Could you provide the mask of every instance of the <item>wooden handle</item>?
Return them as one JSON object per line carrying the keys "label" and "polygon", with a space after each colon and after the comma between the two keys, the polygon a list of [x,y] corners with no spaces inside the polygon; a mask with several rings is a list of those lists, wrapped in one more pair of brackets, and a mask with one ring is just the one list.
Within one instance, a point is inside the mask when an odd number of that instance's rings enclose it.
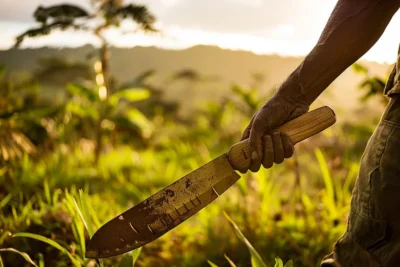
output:
{"label": "wooden handle", "polygon": [[[269,133],[278,132],[284,132],[289,136],[294,144],[295,144],[316,134],[333,125],[336,121],[335,113],[331,108],[324,106],[309,112],[278,127]],[[232,167],[236,170],[248,169],[250,165],[250,156],[248,138],[232,146],[227,153],[228,159]]]}

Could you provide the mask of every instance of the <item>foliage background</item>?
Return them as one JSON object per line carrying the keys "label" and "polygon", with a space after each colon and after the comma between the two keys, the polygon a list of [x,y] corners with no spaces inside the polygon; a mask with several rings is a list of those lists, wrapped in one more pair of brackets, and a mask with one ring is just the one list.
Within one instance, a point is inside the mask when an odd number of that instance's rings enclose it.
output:
{"label": "foliage background", "polygon": [[[96,229],[109,220],[177,179],[225,152],[237,141],[252,115],[274,92],[272,85],[267,85],[265,75],[258,72],[249,73],[250,78],[247,84],[219,83],[217,89],[209,85],[219,80],[218,75],[204,74],[193,68],[172,69],[167,76],[154,69],[144,69],[122,82],[105,65],[109,66],[109,43],[105,40],[101,48],[85,47],[90,53],[78,61],[58,56],[41,57],[34,71],[9,70],[5,65],[0,71],[0,266],[96,266],[132,266],[136,260],[136,266],[270,266],[278,256],[286,262],[292,259],[294,266],[317,266],[322,257],[329,253],[336,239],[344,233],[352,188],[356,178],[362,152],[380,116],[377,110],[382,110],[387,100],[381,94],[386,77],[378,77],[362,64],[353,65],[353,71],[358,72],[362,107],[365,116],[370,101],[376,110],[365,117],[340,121],[328,130],[297,145],[294,157],[270,169],[244,175],[232,188],[201,212],[158,240],[147,245],[142,250],[98,262],[84,258],[85,244]],[[329,91],[314,106],[324,105],[328,98],[337,108],[339,118],[345,115],[346,107],[339,104]],[[118,26],[109,13],[100,13],[108,26]],[[165,97],[169,91],[179,92],[180,98]],[[39,17],[42,29],[49,26]],[[7,52],[14,55],[20,50],[12,49]],[[277,259],[276,266],[284,265]]]}

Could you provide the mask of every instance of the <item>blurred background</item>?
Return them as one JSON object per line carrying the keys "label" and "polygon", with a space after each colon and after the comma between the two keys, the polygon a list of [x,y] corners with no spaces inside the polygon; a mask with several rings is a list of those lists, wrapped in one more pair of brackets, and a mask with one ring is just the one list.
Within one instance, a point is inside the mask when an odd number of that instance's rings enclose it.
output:
{"label": "blurred background", "polygon": [[356,63],[348,69],[320,96],[311,109],[328,104],[336,111],[338,122],[326,131],[297,145],[295,155],[281,164],[257,173],[247,173],[228,191],[202,211],[159,239],[134,252],[100,261],[85,259],[86,243],[98,228],[112,218],[191,171],[227,151],[232,144],[236,143],[253,115],[314,46],[336,2],[331,0],[282,1],[256,0],[193,1],[171,0],[126,1],[120,0],[40,0],[20,1],[2,0],[0,7],[0,266],[255,266],[318,266],[322,257],[330,252],[334,243],[345,231],[351,193],[357,174],[362,152],[388,100],[382,94],[383,88],[398,54],[400,15],[396,15],[378,43]]}

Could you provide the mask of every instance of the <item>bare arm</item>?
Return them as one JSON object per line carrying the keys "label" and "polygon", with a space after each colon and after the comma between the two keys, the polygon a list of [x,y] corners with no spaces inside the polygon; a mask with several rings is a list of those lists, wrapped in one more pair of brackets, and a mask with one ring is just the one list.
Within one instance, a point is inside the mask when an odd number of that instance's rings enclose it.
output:
{"label": "bare arm", "polygon": [[[271,167],[274,162],[279,163],[293,154],[293,146],[290,139],[279,133],[267,135],[270,131],[283,123],[307,112],[310,105],[341,73],[370,49],[380,37],[393,16],[400,7],[400,0],[339,0],[332,13],[324,30],[317,44],[300,65],[281,85],[276,95],[263,105],[255,115],[243,134],[242,139],[250,139],[251,162],[249,167],[250,171],[258,171],[261,165],[267,168]],[[243,172],[248,170],[239,170]]]}
{"label": "bare arm", "polygon": [[375,44],[382,34],[393,16],[400,7],[400,0],[339,0],[331,15],[327,24],[317,44],[301,64],[288,78],[281,86],[278,93],[281,93],[292,101],[308,105],[312,103],[328,85],[332,82],[347,68],[364,54]]}

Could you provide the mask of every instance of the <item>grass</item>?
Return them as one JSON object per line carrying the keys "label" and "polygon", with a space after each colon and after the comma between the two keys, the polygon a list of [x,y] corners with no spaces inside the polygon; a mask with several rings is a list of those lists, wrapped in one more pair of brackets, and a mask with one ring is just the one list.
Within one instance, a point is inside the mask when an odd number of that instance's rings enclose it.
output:
{"label": "grass", "polygon": [[233,186],[212,204],[161,238],[147,245],[142,249],[120,256],[97,261],[85,258],[86,244],[100,226],[112,218],[179,178],[228,150],[231,145],[239,139],[240,132],[249,119],[230,105],[225,107],[212,106],[212,110],[203,110],[189,122],[181,122],[158,118],[151,121],[157,126],[149,139],[126,142],[116,133],[110,132],[104,136],[105,147],[97,166],[93,166],[93,141],[88,138],[68,139],[70,133],[80,136],[75,124],[65,124],[63,116],[58,123],[54,120],[60,138],[52,140],[54,146],[49,152],[44,149],[36,154],[25,154],[12,164],[1,162],[0,171],[0,266],[22,266],[27,263],[38,266],[180,266],[267,266],[288,267],[317,266],[324,255],[329,253],[335,241],[345,230],[351,192],[359,166],[360,150],[351,150],[356,143],[358,148],[364,146],[368,136],[363,129],[361,137],[358,130],[338,125],[296,146],[296,155],[282,164],[267,170],[263,169],[256,173],[247,173]]}
{"label": "grass", "polygon": [[[213,204],[165,236],[145,247],[137,260],[139,266],[166,266],[172,264],[183,266],[200,266],[210,261],[219,266],[235,263],[239,266],[251,262],[253,266],[263,266],[261,257],[270,263],[278,256],[293,260],[295,266],[315,266],[324,254],[328,253],[333,243],[344,231],[352,183],[357,165],[354,161],[347,170],[345,166],[340,171],[348,174],[341,178],[332,177],[327,153],[317,149],[312,153],[304,151],[299,159],[303,180],[296,185],[292,159],[269,170],[263,170],[255,174],[247,174]],[[86,242],[101,225],[118,214],[211,158],[211,154],[204,159],[198,155],[196,149],[188,149],[186,141],[172,146],[171,151],[133,152],[122,148],[102,157],[105,163],[100,170],[92,169],[89,162],[68,160],[74,155],[59,155],[33,162],[26,160],[35,182],[26,178],[18,181],[19,189],[8,193],[2,200],[2,247],[9,246],[25,252],[37,263],[41,255],[56,266],[58,261],[51,249],[44,247],[40,251],[33,249],[34,244],[25,239],[31,238],[41,241],[61,252],[60,256],[65,255],[74,266],[82,266],[91,261],[84,258]],[[103,261],[107,264],[127,263],[129,255]],[[233,226],[245,246],[236,240],[229,229],[229,225]],[[310,156],[317,168],[303,164]],[[3,260],[13,260],[16,258],[3,254]],[[233,218],[221,216],[222,209]],[[193,159],[180,165],[184,158]],[[23,174],[29,171],[22,168],[19,172]],[[130,153],[131,163],[125,159]],[[5,233],[13,233],[12,239]],[[244,234],[239,234],[239,226]],[[251,253],[245,252],[247,246]],[[323,186],[317,187],[322,180]]]}

